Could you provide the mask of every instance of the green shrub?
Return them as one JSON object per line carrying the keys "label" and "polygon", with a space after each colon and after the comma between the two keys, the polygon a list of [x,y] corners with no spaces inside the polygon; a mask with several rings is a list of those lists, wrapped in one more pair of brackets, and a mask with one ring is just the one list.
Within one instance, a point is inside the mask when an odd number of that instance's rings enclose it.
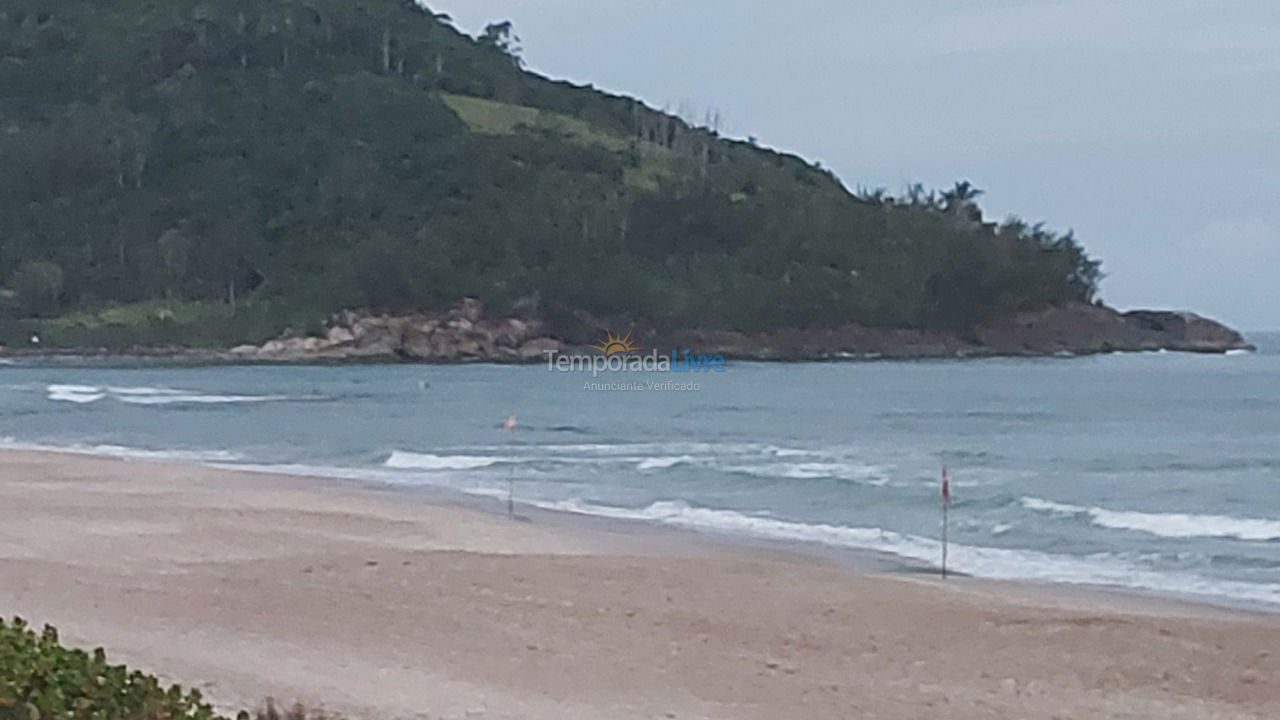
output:
{"label": "green shrub", "polygon": [[185,691],[179,686],[165,687],[153,676],[108,663],[103,650],[99,648],[90,653],[63,647],[54,628],[47,626],[38,634],[22,620],[16,618],[9,624],[0,618],[0,720],[222,720],[195,690]]}
{"label": "green shrub", "polygon": [[20,306],[33,316],[49,312],[57,308],[64,285],[64,276],[62,268],[56,263],[42,260],[27,260],[20,265],[9,280]]}

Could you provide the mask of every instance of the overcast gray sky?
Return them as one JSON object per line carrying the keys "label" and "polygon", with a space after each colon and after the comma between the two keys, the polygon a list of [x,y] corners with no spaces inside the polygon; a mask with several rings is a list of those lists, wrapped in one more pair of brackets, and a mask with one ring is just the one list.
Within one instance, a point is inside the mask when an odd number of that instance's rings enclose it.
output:
{"label": "overcast gray sky", "polygon": [[1015,213],[1060,229],[1073,228],[1089,250],[1104,261],[1103,298],[1115,306],[1193,309],[1248,329],[1280,329],[1280,2],[1273,0],[968,0],[908,0],[873,2],[832,0],[427,0],[433,10],[450,13],[461,29],[474,33],[493,20],[513,20],[530,67],[547,75],[639,97],[655,106],[687,104],[720,110],[728,133],[799,154],[833,169],[850,186],[901,188],[912,181],[940,187],[965,178],[987,190],[984,206],[992,217]]}

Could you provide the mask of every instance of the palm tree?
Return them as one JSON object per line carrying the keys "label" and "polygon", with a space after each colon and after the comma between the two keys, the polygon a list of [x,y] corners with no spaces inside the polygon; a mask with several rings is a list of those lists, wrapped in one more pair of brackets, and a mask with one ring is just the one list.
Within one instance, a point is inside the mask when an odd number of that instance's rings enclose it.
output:
{"label": "palm tree", "polygon": [[886,188],[880,187],[873,189],[859,187],[856,194],[859,199],[872,204],[879,205],[884,205],[888,201]]}
{"label": "palm tree", "polygon": [[981,212],[976,203],[976,199],[985,193],[967,180],[955,182],[953,188],[942,193],[943,209],[948,212],[975,221],[981,222]]}

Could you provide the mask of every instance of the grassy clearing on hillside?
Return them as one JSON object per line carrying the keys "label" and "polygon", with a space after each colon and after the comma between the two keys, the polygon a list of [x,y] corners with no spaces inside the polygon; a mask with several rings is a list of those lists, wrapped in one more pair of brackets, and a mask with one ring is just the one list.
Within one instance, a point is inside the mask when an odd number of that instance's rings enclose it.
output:
{"label": "grassy clearing on hillside", "polygon": [[502,135],[513,134],[523,129],[553,133],[580,144],[597,146],[612,152],[625,152],[633,149],[639,153],[639,166],[627,170],[625,180],[627,185],[635,189],[657,191],[660,178],[670,175],[670,151],[654,143],[638,142],[599,130],[583,120],[526,106],[461,95],[445,93],[441,95],[445,102],[473,132],[488,135]]}
{"label": "grassy clearing on hillside", "polygon": [[154,322],[172,322],[178,324],[190,324],[216,318],[226,318],[235,314],[231,306],[220,303],[147,301],[138,303],[115,305],[95,310],[85,310],[71,313],[45,321],[45,327],[56,329],[119,327],[133,327],[144,326]]}
{"label": "grassy clearing on hillside", "polygon": [[[72,312],[58,317],[0,322],[0,345],[14,349],[99,348],[118,350],[154,345],[194,348],[221,348],[248,342],[259,343],[276,336],[288,325],[292,314],[272,312],[279,309],[263,303],[243,304],[236,308],[220,302],[173,302],[157,300],[107,306]],[[314,330],[311,325],[299,324],[304,330]],[[319,317],[313,321],[318,328]]]}
{"label": "grassy clearing on hillside", "polygon": [[474,132],[494,135],[515,133],[521,126],[558,133],[583,144],[593,144],[612,151],[624,151],[630,146],[626,139],[600,131],[584,121],[564,115],[529,107],[462,95],[443,94],[444,101]]}

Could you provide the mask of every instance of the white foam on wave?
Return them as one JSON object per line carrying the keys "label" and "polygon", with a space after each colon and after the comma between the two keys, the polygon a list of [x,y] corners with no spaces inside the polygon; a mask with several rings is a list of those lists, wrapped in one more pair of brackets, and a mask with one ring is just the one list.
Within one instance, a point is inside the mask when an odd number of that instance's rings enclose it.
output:
{"label": "white foam on wave", "polygon": [[502,457],[488,456],[448,455],[439,455],[395,450],[384,463],[385,467],[396,469],[438,471],[478,469],[492,466],[511,459]]}
{"label": "white foam on wave", "polygon": [[620,443],[616,444],[579,444],[521,445],[519,457],[509,455],[512,446],[490,445],[441,449],[431,452],[396,450],[382,463],[384,467],[406,470],[445,471],[479,470],[498,464],[517,464],[538,463],[562,465],[615,466],[618,472],[625,472],[628,466],[638,472],[655,473],[690,466],[772,480],[836,480],[879,487],[890,484],[891,467],[842,460],[834,454],[818,450],[802,450],[755,444],[671,443]]}
{"label": "white foam on wave", "polygon": [[1094,525],[1111,529],[1132,530],[1167,538],[1190,538],[1205,537],[1228,538],[1251,541],[1263,541],[1280,540],[1280,520],[1183,513],[1152,513],[1136,511],[1120,511],[1097,507],[1088,507],[1059,503],[1034,497],[1023,497],[1021,501],[1026,509],[1063,515],[1085,515]]}
{"label": "white foam on wave", "polygon": [[[694,456],[700,458],[746,456],[766,458],[816,455],[825,456],[830,454],[821,450],[808,450],[781,447],[760,443],[670,442],[603,442],[592,443],[542,444],[529,448],[555,457],[612,458],[629,456],[652,457]],[[470,446],[471,451],[500,452],[508,449],[503,445]]]}
{"label": "white foam on wave", "polygon": [[181,395],[186,393],[186,391],[169,388],[149,387],[145,386],[139,387],[115,387],[109,386],[105,389],[114,394],[130,396],[164,396]]}
{"label": "white foam on wave", "polygon": [[144,387],[106,387],[65,384],[53,384],[46,387],[47,398],[52,401],[87,404],[110,398],[127,404],[157,406],[180,404],[194,404],[198,405],[271,402],[295,399],[287,396],[277,395],[215,394],[168,388]]}
{"label": "white foam on wave", "polygon": [[119,458],[133,460],[188,462],[234,462],[243,458],[242,454],[224,450],[157,450],[109,444],[72,444],[62,445],[25,442],[3,437],[0,441],[0,449],[51,452]]}
{"label": "white foam on wave", "polygon": [[727,472],[738,473],[760,478],[802,480],[834,479],[880,487],[888,484],[889,480],[886,467],[859,463],[837,462],[800,462],[798,463],[766,463],[749,465],[733,464],[720,466],[716,468]]}
{"label": "white foam on wave", "polygon": [[641,471],[667,469],[681,465],[697,463],[699,458],[689,455],[681,455],[679,456],[651,457],[640,460],[637,464],[637,469]]}
{"label": "white foam on wave", "polygon": [[52,401],[70,402],[80,404],[92,403],[105,398],[106,394],[98,387],[75,385],[49,385],[46,389],[48,399]]}
{"label": "white foam on wave", "polygon": [[814,455],[816,452],[812,450],[808,450],[775,446],[765,446],[764,451],[777,457],[798,457]]}
{"label": "white foam on wave", "polygon": [[194,394],[172,394],[168,395],[119,395],[116,399],[127,404],[142,405],[200,404],[225,404],[275,402],[292,399],[287,396],[214,395]]}
{"label": "white foam on wave", "polygon": [[[956,570],[982,578],[1114,586],[1201,597],[1221,597],[1280,606],[1280,584],[1254,583],[1213,579],[1186,573],[1167,573],[1146,569],[1118,556],[1106,553],[1081,557],[1049,554],[1035,551],[950,544],[948,564]],[[548,509],[620,519],[643,520],[683,528],[875,551],[935,565],[939,560],[938,540],[876,528],[803,523],[718,509],[695,507],[680,501],[657,502],[640,509],[610,507],[573,500],[538,504]]]}

